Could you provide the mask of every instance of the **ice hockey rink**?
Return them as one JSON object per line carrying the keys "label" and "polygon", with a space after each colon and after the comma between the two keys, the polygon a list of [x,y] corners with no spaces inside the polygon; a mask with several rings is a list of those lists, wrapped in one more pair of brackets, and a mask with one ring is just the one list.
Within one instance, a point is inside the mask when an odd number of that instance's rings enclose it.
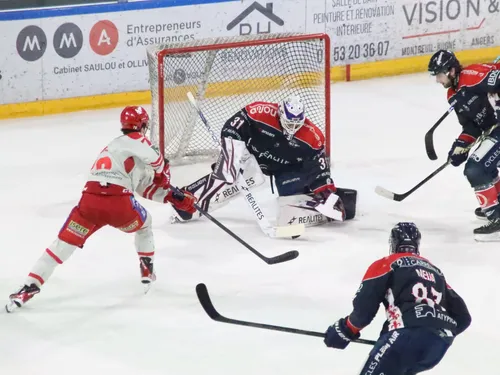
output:
{"label": "ice hockey rink", "polygon": [[[304,236],[295,240],[265,238],[242,198],[212,214],[268,257],[296,248],[301,254],[296,260],[276,265],[267,265],[206,219],[182,225],[169,223],[170,207],[139,199],[152,214],[157,251],[155,263],[158,280],[147,295],[143,295],[133,237],[107,227],[99,232],[65,264],[59,267],[34,300],[13,314],[0,313],[0,373],[50,375],[74,374],[168,375],[339,375],[358,374],[371,346],[353,343],[344,351],[328,349],[320,339],[213,322],[203,311],[195,294],[196,283],[205,282],[216,306],[224,316],[323,332],[330,324],[351,312],[351,302],[367,267],[375,260],[388,254],[389,229],[399,221],[414,221],[422,231],[421,253],[444,271],[448,281],[467,301],[473,320],[470,329],[458,337],[441,364],[429,373],[434,375],[498,373],[498,343],[500,306],[497,287],[500,243],[475,243],[471,230],[485,223],[474,218],[475,197],[463,174],[463,168],[449,167],[401,203],[390,201],[373,193],[376,184],[397,192],[405,192],[444,162],[450,145],[461,130],[453,113],[435,132],[438,161],[430,161],[425,154],[424,134],[448,108],[443,88],[425,73],[415,75],[332,84],[332,172],[337,186],[359,190],[357,218],[353,221],[309,228]],[[0,295],[4,301],[23,281],[35,261],[55,237],[70,210],[78,200],[88,171],[102,147],[119,133],[120,108],[0,122],[1,226]],[[207,163],[172,168],[173,183],[181,186],[207,173]],[[268,218],[275,217],[276,200],[267,184],[254,191]],[[386,316],[381,308],[372,325],[362,331],[362,339],[376,339]]]}

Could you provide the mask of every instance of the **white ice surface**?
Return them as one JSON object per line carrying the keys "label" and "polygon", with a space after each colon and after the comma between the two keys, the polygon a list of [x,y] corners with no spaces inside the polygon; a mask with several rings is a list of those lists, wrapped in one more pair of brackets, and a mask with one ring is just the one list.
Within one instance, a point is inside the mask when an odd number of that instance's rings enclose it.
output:
{"label": "white ice surface", "polygon": [[[68,375],[73,374],[168,375],[303,375],[330,375],[357,374],[371,347],[354,343],[344,351],[326,349],[321,339],[228,325],[211,321],[199,305],[194,290],[196,283],[206,282],[217,308],[226,316],[319,331],[351,311],[351,300],[366,269],[372,261],[387,254],[389,229],[398,221],[415,221],[423,233],[421,252],[445,272],[448,281],[467,301],[473,318],[471,328],[458,338],[441,364],[430,372],[434,375],[496,373],[500,330],[498,292],[499,243],[475,243],[471,231],[482,223],[474,218],[475,198],[460,168],[449,167],[403,202],[392,202],[373,193],[377,184],[399,193],[409,189],[443,162],[449,146],[461,130],[453,113],[435,133],[439,161],[428,161],[423,144],[424,134],[448,107],[443,90],[424,74],[337,84],[332,85],[332,139],[333,173],[337,186],[355,188],[359,191],[358,216],[352,222],[308,229],[305,236],[296,240],[271,240],[261,233],[242,199],[213,214],[267,256],[297,248],[301,256],[292,262],[268,266],[207,220],[181,225],[169,225],[170,207],[141,200],[153,216],[156,245],[156,267],[158,280],[148,295],[143,295],[133,237],[107,227],[99,232],[65,264],[59,267],[38,296],[15,314],[0,313],[0,374]],[[105,143],[119,134],[119,109],[0,122],[1,226],[0,296],[6,299],[24,280],[31,267],[54,238],[79,196],[88,170]],[[172,168],[173,182],[182,185],[207,172],[207,164]],[[276,201],[266,185],[255,193],[269,217],[273,216]],[[370,327],[363,330],[363,338],[376,338],[384,318],[382,308]]]}

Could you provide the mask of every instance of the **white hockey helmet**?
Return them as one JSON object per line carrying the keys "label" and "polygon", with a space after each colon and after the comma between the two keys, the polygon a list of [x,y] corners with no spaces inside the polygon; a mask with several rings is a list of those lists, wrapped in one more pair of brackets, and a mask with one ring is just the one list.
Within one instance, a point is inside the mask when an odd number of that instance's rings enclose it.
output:
{"label": "white hockey helmet", "polygon": [[303,102],[300,96],[296,95],[291,95],[286,99],[279,103],[279,110],[280,122],[285,134],[290,140],[298,130],[304,125],[305,119],[305,107]]}

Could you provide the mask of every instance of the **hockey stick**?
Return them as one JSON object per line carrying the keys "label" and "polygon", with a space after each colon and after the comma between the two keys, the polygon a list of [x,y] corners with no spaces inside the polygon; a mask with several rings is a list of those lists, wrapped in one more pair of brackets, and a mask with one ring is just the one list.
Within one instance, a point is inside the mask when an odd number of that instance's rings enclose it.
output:
{"label": "hockey stick", "polygon": [[[437,154],[436,154],[433,142],[433,134],[436,129],[441,123],[454,109],[454,105],[457,101],[454,101],[451,106],[429,130],[425,135],[425,145],[427,154],[430,160],[437,160]],[[493,63],[498,63],[500,60],[500,55],[494,59]]]}
{"label": "hockey stick", "polygon": [[[304,224],[297,224],[273,227],[264,215],[261,209],[253,195],[250,191],[246,182],[242,175],[240,174],[237,181],[238,186],[243,192],[245,200],[256,217],[258,225],[264,233],[270,237],[277,238],[289,237],[296,238],[303,234],[305,232],[305,228]],[[187,96],[191,104],[196,111],[201,120],[210,134],[214,142],[220,146],[220,142],[198,105],[196,100],[191,92],[187,92]]]}
{"label": "hockey stick", "polygon": [[[216,310],[210,298],[206,285],[201,283],[196,286],[196,293],[200,303],[209,317],[214,320],[219,322],[251,327],[271,330],[315,337],[325,338],[325,334],[320,332],[310,331],[293,328],[272,325],[239,320],[224,317]],[[353,342],[370,345],[374,345],[377,341],[361,339],[355,339]]]}
{"label": "hockey stick", "polygon": [[[288,261],[292,260],[298,257],[299,253],[297,250],[292,250],[274,257],[267,257],[262,254],[230,230],[206,211],[201,208],[196,202],[194,206],[201,214],[205,216],[216,225],[257,256],[265,262],[271,265]],[[171,187],[176,191],[176,193],[181,195],[183,194],[181,190],[175,187]]]}
{"label": "hockey stick", "polygon": [[452,105],[438,120],[429,130],[425,135],[425,146],[428,157],[432,160],[436,160],[437,159],[437,155],[434,147],[433,140],[433,135],[435,130],[454,109]]}
{"label": "hockey stick", "polygon": [[378,186],[375,188],[375,192],[379,195],[389,199],[397,201],[401,201],[410,195],[419,188],[445,168],[447,167],[450,162],[448,159],[446,162],[428,176],[411,189],[405,193],[401,194],[394,193],[382,187]]}
{"label": "hockey stick", "polygon": [[[427,182],[444,169],[449,165],[451,161],[449,158],[447,161],[414,187],[405,193],[401,194],[394,193],[382,187],[378,186],[374,189],[377,194],[389,199],[397,201],[402,201]],[[476,145],[480,144],[498,125],[494,125],[481,135],[481,136],[477,138],[475,142],[468,146],[467,152],[471,150]]]}

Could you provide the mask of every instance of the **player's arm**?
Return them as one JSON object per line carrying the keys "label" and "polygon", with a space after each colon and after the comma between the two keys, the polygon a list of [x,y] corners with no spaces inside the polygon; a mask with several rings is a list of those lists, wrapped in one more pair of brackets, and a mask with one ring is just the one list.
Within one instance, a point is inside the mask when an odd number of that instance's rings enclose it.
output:
{"label": "player's arm", "polygon": [[330,167],[327,160],[325,146],[315,152],[312,158],[303,162],[303,168],[311,171],[315,171],[316,177],[312,183],[310,187],[312,191],[316,194],[324,192],[335,192],[336,188],[331,177]]}
{"label": "player's arm", "polygon": [[131,143],[129,143],[130,147],[130,153],[135,157],[140,160],[143,164],[152,168],[154,172],[154,184],[159,187],[168,188],[170,185],[170,170],[168,161],[165,160],[157,147],[153,146],[147,137],[141,136],[136,139]]}
{"label": "player's arm", "polygon": [[369,267],[364,276],[361,284],[353,300],[353,310],[348,318],[348,324],[354,331],[358,331],[369,325],[376,315],[378,311],[380,304],[384,299],[392,269],[385,257],[375,262]]}
{"label": "player's arm", "polygon": [[235,182],[250,155],[247,149],[247,142],[250,138],[249,128],[251,124],[245,109],[242,109],[227,120],[224,125],[221,131],[221,151],[213,169],[213,174],[216,178],[231,184]]}
{"label": "player's arm", "polygon": [[450,317],[452,317],[457,323],[457,329],[456,333],[457,335],[461,333],[467,329],[471,323],[471,316],[465,303],[463,299],[448,285],[447,285],[445,297],[446,303],[446,311]]}
{"label": "player's arm", "polygon": [[353,310],[349,316],[340,319],[327,329],[325,336],[325,344],[329,347],[340,349],[344,349],[352,340],[356,339],[360,336],[359,332],[373,320],[385,295],[390,276],[391,268],[386,258],[384,258],[375,262],[369,267],[364,276],[361,284],[353,300]]}
{"label": "player's arm", "polygon": [[235,114],[228,119],[223,126],[221,132],[221,138],[229,138],[245,142],[245,145],[250,137],[249,129],[252,125],[245,108],[243,108]]}
{"label": "player's arm", "polygon": [[469,151],[471,146],[480,135],[481,135],[482,131],[470,116],[469,110],[464,107],[461,102],[465,100],[456,101],[458,100],[450,100],[450,104],[455,105],[455,110],[458,120],[462,127],[462,131],[453,143],[448,154],[450,162],[453,166],[458,166],[467,160]]}

